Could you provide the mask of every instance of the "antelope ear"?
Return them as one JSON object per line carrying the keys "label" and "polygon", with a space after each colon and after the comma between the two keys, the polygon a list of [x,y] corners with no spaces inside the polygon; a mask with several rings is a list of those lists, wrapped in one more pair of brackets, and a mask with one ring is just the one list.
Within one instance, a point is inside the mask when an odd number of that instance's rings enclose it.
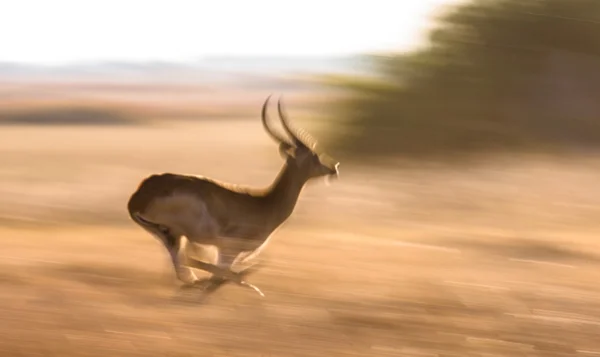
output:
{"label": "antelope ear", "polygon": [[295,152],[294,147],[289,144],[285,142],[282,142],[279,146],[279,151],[282,158],[286,159],[289,157],[295,157]]}

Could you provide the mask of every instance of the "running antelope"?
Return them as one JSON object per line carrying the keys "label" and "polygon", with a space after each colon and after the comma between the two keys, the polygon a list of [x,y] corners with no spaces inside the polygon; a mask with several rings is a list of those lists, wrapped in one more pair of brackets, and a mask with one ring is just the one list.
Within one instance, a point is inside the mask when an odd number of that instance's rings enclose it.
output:
{"label": "running antelope", "polygon": [[[318,177],[337,178],[339,163],[317,151],[316,142],[306,131],[293,129],[282,108],[281,98],[278,102],[278,113],[283,128],[289,137],[283,136],[271,128],[268,122],[267,111],[270,95],[263,104],[261,118],[264,129],[279,145],[279,152],[286,161],[272,184],[265,188],[250,188],[222,182],[209,178],[168,173],[153,175],[143,180],[128,202],[128,209],[131,219],[161,241],[168,251],[178,279],[190,286],[200,281],[191,268],[200,269],[212,274],[211,279],[202,281],[209,284],[227,280],[251,289],[264,296],[260,289],[244,280],[242,272],[252,266],[252,261],[266,245],[272,233],[288,219],[293,212],[301,191],[307,181]],[[204,254],[212,248],[217,252],[206,261],[192,258],[200,252]]]}

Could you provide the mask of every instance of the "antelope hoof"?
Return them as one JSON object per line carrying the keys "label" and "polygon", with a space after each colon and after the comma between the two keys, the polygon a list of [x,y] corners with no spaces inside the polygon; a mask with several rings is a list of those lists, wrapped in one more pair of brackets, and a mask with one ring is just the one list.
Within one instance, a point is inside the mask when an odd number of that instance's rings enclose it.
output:
{"label": "antelope hoof", "polygon": [[185,283],[187,284],[182,284],[179,288],[180,291],[187,291],[193,289],[195,287],[193,283]]}
{"label": "antelope hoof", "polygon": [[265,296],[263,292],[256,286],[247,282],[243,281],[242,280],[241,285],[252,289],[256,292],[262,297],[264,298]]}
{"label": "antelope hoof", "polygon": [[206,288],[209,284],[210,282],[206,279],[198,279],[192,282],[186,282],[180,286],[179,290],[184,291],[199,289],[202,290]]}
{"label": "antelope hoof", "polygon": [[208,290],[207,289],[211,286],[212,286],[214,282],[209,278],[205,279],[200,279],[194,282],[193,287],[202,291]]}

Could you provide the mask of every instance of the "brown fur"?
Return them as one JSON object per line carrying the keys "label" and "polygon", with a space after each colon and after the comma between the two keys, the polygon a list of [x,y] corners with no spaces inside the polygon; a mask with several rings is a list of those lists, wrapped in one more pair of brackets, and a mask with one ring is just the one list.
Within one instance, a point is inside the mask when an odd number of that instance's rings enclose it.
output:
{"label": "brown fur", "polygon": [[[307,181],[312,178],[328,175],[337,175],[337,164],[322,164],[318,154],[295,137],[292,131],[287,129],[293,140],[289,143],[273,134],[266,123],[266,108],[268,98],[263,107],[263,122],[266,130],[280,143],[280,152],[286,157],[286,161],[273,183],[268,187],[263,189],[246,187],[217,181],[209,178],[169,173],[150,176],[141,183],[128,202],[128,210],[132,219],[142,227],[161,240],[170,253],[175,267],[181,280],[186,280],[178,270],[184,260],[192,266],[235,281],[239,284],[249,286],[260,292],[257,288],[245,282],[229,270],[237,263],[243,262],[254,256],[262,249],[273,232],[292,214],[301,191]],[[208,245],[217,247],[219,251],[216,261],[205,262],[194,259],[190,260],[190,253],[198,249],[198,245]],[[191,246],[185,246],[188,251],[181,254],[181,237],[186,237]],[[192,272],[190,280],[195,280],[195,276]],[[280,106],[280,118],[284,121]]]}

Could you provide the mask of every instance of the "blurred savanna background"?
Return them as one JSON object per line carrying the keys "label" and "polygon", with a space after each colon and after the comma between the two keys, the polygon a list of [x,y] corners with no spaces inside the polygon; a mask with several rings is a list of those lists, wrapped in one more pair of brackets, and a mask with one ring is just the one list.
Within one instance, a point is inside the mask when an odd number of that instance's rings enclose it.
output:
{"label": "blurred savanna background", "polygon": [[[600,356],[600,240],[600,8],[598,0],[546,0],[292,1],[216,2],[23,1],[0,5],[0,356]],[[268,186],[284,163],[260,122],[260,108],[268,95],[282,96],[289,118],[315,136],[324,150],[340,161],[340,179],[327,186],[319,180],[306,185],[294,214],[264,250],[265,266],[247,279],[265,291],[264,299],[245,289],[228,284],[204,300],[192,292],[181,296],[164,247],[129,219],[125,204],[141,180],[153,173],[169,172],[201,175],[250,186]]]}

